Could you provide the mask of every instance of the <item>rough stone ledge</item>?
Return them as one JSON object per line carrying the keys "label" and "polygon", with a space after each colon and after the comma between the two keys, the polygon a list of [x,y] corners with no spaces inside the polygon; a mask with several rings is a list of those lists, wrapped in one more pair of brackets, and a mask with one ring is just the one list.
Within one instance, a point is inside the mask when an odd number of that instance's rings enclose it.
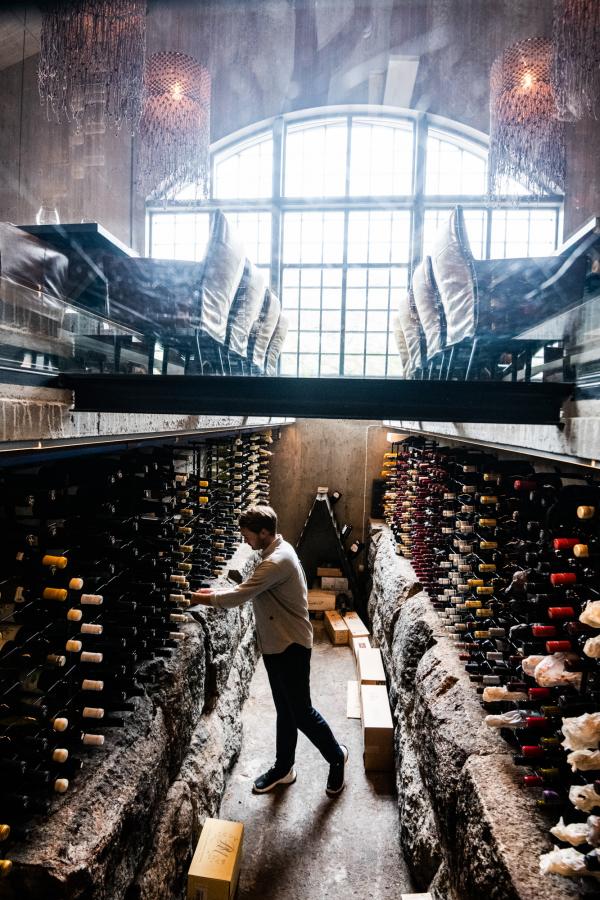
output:
{"label": "rough stone ledge", "polygon": [[395,737],[401,838],[403,850],[418,888],[430,890],[436,900],[558,900],[579,897],[576,882],[556,876],[541,877],[538,856],[550,848],[549,821],[538,814],[532,797],[520,787],[509,747],[483,723],[485,712],[450,639],[443,632],[439,619],[408,561],[396,555],[389,529],[379,527],[369,549],[373,585],[368,605],[374,641],[382,649],[396,725]]}
{"label": "rough stone ledge", "polygon": [[[241,740],[241,712],[257,657],[253,615],[250,605],[227,611],[202,610],[196,623],[185,624],[186,635],[179,652],[169,659],[158,657],[145,665],[145,674],[153,676],[145,695],[135,699],[136,712],[125,713],[126,726],[107,732],[107,749],[90,753],[68,792],[54,802],[50,815],[35,823],[30,841],[13,847],[9,855],[15,864],[11,876],[0,881],[0,900],[22,900],[25,896],[53,900],[125,900],[181,897],[190,855],[205,817],[217,812],[227,775],[239,751]],[[248,549],[241,547],[231,564],[245,572],[251,565]],[[212,682],[212,691],[207,692],[207,681]]]}

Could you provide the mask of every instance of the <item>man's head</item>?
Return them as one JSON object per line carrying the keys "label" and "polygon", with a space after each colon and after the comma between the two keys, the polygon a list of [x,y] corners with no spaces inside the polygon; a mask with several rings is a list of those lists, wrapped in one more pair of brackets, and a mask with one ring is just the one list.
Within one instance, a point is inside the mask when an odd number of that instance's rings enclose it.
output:
{"label": "man's head", "polygon": [[239,525],[242,536],[246,542],[255,550],[264,550],[271,544],[275,537],[277,530],[277,514],[270,506],[258,505],[247,508],[240,516]]}

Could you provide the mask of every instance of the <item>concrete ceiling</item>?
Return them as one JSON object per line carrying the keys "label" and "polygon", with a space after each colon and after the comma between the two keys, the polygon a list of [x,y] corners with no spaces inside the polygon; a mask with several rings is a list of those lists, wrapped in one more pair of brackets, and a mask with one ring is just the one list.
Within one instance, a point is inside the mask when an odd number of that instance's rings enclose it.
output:
{"label": "concrete ceiling", "polygon": [[0,11],[0,69],[4,69],[18,63],[23,59],[38,53],[40,48],[40,36],[42,16],[39,7],[33,4],[2,4]]}

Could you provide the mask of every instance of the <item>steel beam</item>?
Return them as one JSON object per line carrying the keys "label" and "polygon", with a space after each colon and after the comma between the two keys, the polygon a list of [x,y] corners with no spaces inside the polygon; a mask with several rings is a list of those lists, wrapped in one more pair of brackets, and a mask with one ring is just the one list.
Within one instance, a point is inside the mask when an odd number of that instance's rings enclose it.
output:
{"label": "steel beam", "polygon": [[288,416],[301,418],[392,419],[488,423],[543,424],[559,425],[562,402],[573,393],[573,385],[561,383],[418,381],[394,379],[188,376],[71,374],[59,376],[60,385],[74,392],[74,411],[208,415]]}

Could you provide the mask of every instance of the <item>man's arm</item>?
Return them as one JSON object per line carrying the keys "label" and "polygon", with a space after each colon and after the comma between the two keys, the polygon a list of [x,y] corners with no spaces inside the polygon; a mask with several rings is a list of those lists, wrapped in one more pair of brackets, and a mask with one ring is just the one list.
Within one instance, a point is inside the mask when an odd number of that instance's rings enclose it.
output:
{"label": "man's arm", "polygon": [[264,560],[257,567],[251,576],[243,583],[227,591],[218,591],[208,588],[192,593],[192,598],[195,602],[224,609],[237,607],[261,593],[271,588],[282,581],[285,576],[281,566],[268,560]]}

